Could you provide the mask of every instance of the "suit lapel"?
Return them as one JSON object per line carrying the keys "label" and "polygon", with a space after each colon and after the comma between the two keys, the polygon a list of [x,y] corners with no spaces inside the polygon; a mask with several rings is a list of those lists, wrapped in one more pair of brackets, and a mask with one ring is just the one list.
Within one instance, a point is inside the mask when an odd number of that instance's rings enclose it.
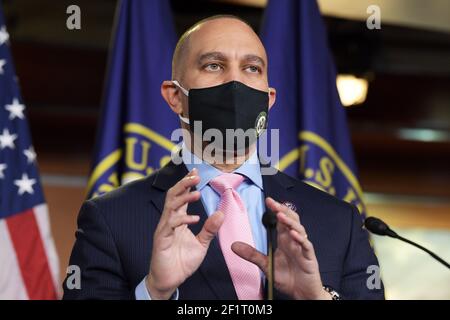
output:
{"label": "suit lapel", "polygon": [[[237,299],[236,293],[217,238],[213,238],[204,260],[200,266],[199,271],[217,297],[217,299]],[[151,200],[161,214],[164,207],[166,192],[189,172],[184,164],[177,165],[171,162],[158,172],[152,186],[163,191]],[[208,216],[201,200],[188,204],[188,214],[195,214],[200,216],[200,221],[196,224],[188,226],[195,236],[200,232]]]}
{"label": "suit lapel", "polygon": [[163,191],[156,196],[152,196],[151,201],[162,215],[163,210],[164,206],[165,199],[167,191],[186,175],[187,175],[188,171],[184,164],[175,165],[172,161],[158,171],[157,170],[156,176],[153,182],[152,187],[156,188]]}
{"label": "suit lapel", "polygon": [[265,197],[271,197],[275,200],[281,202],[285,200],[286,191],[294,186],[294,185],[290,178],[279,172],[275,173],[277,174],[271,175],[262,175],[264,192]]}

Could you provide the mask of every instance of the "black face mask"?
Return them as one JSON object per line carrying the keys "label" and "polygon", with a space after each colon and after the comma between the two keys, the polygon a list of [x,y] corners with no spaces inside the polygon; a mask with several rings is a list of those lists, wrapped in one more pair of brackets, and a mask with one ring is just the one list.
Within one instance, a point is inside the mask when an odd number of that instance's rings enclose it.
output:
{"label": "black face mask", "polygon": [[238,149],[245,148],[254,143],[261,134],[267,128],[268,110],[268,102],[269,96],[268,92],[257,90],[237,81],[232,81],[218,86],[196,89],[187,90],[181,87],[177,81],[172,82],[181,89],[184,94],[188,96],[189,100],[189,121],[185,118],[180,116],[181,120],[190,125],[191,131],[195,133],[195,121],[202,121],[202,127],[201,134],[204,138],[204,133],[209,129],[217,129],[222,134],[223,140],[223,150],[230,150],[229,145],[227,149],[226,129],[231,129],[236,130],[236,137],[241,128],[246,134],[247,132],[244,145],[237,143],[238,139],[234,139],[233,144],[233,149]]}

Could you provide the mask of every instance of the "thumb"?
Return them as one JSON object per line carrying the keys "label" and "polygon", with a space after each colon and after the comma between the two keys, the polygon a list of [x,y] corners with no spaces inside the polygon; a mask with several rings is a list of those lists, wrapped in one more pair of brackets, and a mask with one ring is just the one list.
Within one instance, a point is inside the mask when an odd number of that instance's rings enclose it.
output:
{"label": "thumb", "polygon": [[237,255],[243,259],[248,261],[258,266],[263,272],[263,273],[267,274],[268,261],[268,257],[261,253],[251,246],[243,242],[234,242],[231,247],[232,251]]}
{"label": "thumb", "polygon": [[220,211],[217,211],[206,220],[202,229],[197,236],[198,241],[203,245],[203,246],[208,247],[210,243],[215,236],[218,231],[223,223],[224,219],[224,213]]}

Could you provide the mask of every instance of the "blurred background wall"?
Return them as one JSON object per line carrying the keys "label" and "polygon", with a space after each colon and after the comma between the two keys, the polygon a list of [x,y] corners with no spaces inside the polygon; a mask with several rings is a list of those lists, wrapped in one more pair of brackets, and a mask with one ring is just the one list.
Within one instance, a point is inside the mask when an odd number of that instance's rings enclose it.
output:
{"label": "blurred background wall", "polygon": [[[328,30],[330,45],[340,74],[356,76],[369,84],[366,97],[355,105],[349,106],[347,111],[361,183],[366,195],[369,214],[383,218],[402,234],[438,252],[446,259],[450,259],[450,4],[447,0],[413,1],[367,1],[319,0]],[[84,198],[102,97],[109,43],[112,35],[116,0],[38,0],[3,0],[13,55],[24,99],[27,105],[32,134],[50,212],[53,232],[60,259],[63,277],[73,243],[78,211]],[[450,299],[450,273],[422,253],[393,240],[374,237],[374,244],[380,260],[388,298],[431,298]],[[248,20],[258,32],[266,2],[262,0],[171,0],[178,35],[199,19],[218,13],[236,14]],[[71,31],[66,28],[66,9],[71,3],[81,7],[82,30]],[[381,10],[381,30],[370,30],[366,28],[367,6],[377,4]]]}

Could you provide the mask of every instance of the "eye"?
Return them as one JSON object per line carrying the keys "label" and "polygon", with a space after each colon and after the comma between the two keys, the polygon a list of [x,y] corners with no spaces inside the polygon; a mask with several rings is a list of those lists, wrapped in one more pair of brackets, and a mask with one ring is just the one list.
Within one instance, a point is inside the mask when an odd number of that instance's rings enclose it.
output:
{"label": "eye", "polygon": [[251,73],[261,73],[261,68],[257,66],[253,65],[247,67],[244,69]]}
{"label": "eye", "polygon": [[204,69],[208,71],[214,71],[212,72],[218,71],[222,69],[222,66],[220,64],[216,63],[211,63],[206,65],[205,64]]}

